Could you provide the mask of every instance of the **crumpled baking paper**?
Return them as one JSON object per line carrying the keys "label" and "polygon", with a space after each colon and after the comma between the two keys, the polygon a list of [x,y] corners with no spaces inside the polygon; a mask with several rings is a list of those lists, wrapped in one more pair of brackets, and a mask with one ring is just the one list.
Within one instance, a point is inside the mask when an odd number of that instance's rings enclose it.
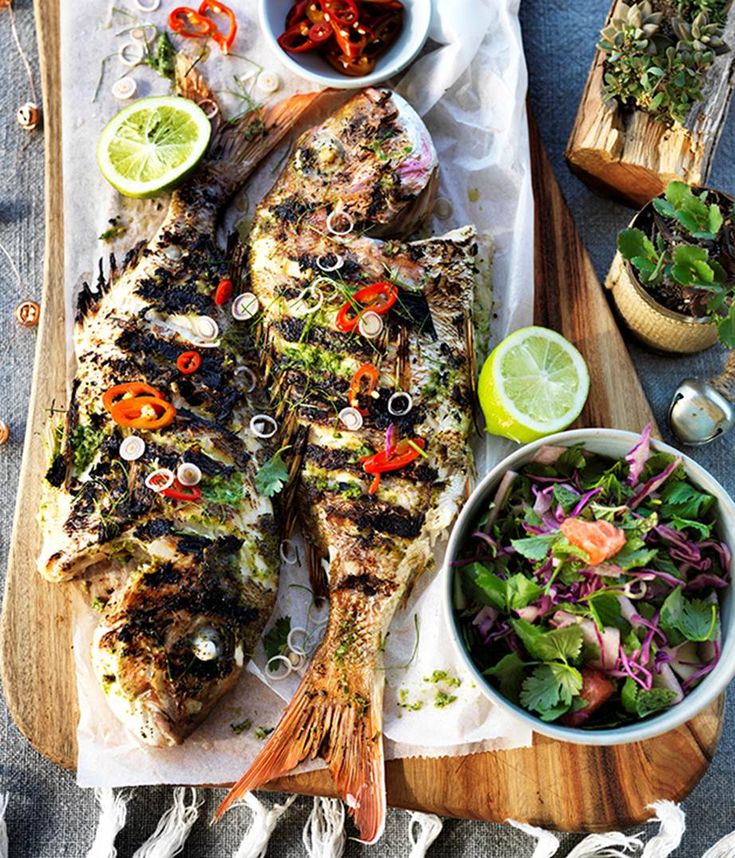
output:
{"label": "crumpled baking paper", "polygon": [[[394,85],[422,114],[432,134],[441,162],[440,196],[452,203],[451,217],[433,221],[431,232],[436,235],[470,222],[478,226],[486,256],[492,255],[493,300],[492,341],[533,320],[533,206],[525,108],[526,78],[516,0],[436,0],[429,43],[420,58]],[[95,165],[95,143],[105,122],[121,106],[110,93],[113,82],[127,73],[137,81],[137,96],[167,92],[167,83],[145,66],[126,68],[117,57],[121,45],[131,41],[128,30],[140,20],[164,25],[165,10],[144,14],[129,0],[114,5],[129,11],[130,18],[94,0],[61,0],[65,235],[65,268],[69,309],[80,272],[91,271],[95,260],[111,250],[96,239],[115,215],[130,227],[112,248],[121,253],[139,238],[149,236],[165,210],[165,201],[124,201],[103,182]],[[116,786],[157,783],[222,783],[238,779],[263,745],[262,734],[275,725],[300,676],[293,674],[281,683],[265,677],[262,646],[234,692],[224,699],[206,723],[181,747],[166,749],[145,748],[112,716],[90,667],[89,648],[97,616],[76,596],[74,644],[80,705],[78,779],[81,786]],[[531,744],[529,729],[486,701],[454,652],[445,624],[441,575],[437,572],[420,579],[406,608],[398,612],[386,643],[385,737],[387,757],[452,755]],[[235,55],[224,59],[215,50],[200,68],[227,111],[243,109],[242,101],[231,94],[234,74],[246,76],[245,85],[261,101],[314,87],[290,75],[259,37],[254,0],[234,0],[240,26]],[[274,619],[289,614],[293,626],[308,629],[310,649],[318,640],[320,617],[303,586],[308,580],[302,567],[284,564]],[[264,164],[235,201],[227,222],[247,217],[276,177],[287,143]],[[487,437],[476,443],[478,471],[482,475],[510,450],[508,443]],[[282,88],[274,97],[258,91],[257,68],[278,74]],[[457,696],[449,705],[436,706],[448,697]],[[483,354],[492,347],[489,341],[481,343]],[[78,59],[83,44],[85,61]]]}

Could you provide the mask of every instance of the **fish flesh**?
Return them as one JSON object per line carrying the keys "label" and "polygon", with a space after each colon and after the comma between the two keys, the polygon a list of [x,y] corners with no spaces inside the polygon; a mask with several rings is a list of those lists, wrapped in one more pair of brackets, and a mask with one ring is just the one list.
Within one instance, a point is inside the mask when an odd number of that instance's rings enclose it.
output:
{"label": "fish flesh", "polygon": [[242,794],[292,770],[305,758],[322,756],[366,843],[375,841],[384,829],[385,805],[382,717],[384,678],[382,652],[391,619],[417,577],[434,563],[434,545],[450,526],[466,494],[472,467],[474,357],[472,316],[478,247],[474,227],[461,228],[442,237],[404,243],[431,211],[437,186],[437,159],[429,133],[410,105],[390,90],[369,89],[356,96],[322,124],[304,134],[276,184],[257,209],[250,239],[250,285],[264,310],[261,322],[268,387],[300,468],[291,494],[316,566],[328,559],[329,622],[323,639],[295,695],[261,753],[218,810],[218,817]]}
{"label": "fish flesh", "polygon": [[[268,406],[257,384],[257,360],[246,322],[233,320],[229,306],[218,306],[212,297],[222,278],[237,280],[237,263],[215,241],[216,226],[226,204],[264,157],[314,102],[314,94],[290,98],[267,110],[254,110],[233,124],[216,116],[209,151],[194,175],[173,193],[165,219],[153,238],[133,249],[119,268],[111,259],[110,272],[79,291],[74,331],[75,373],[64,424],[55,435],[42,512],[44,541],[38,569],[51,582],[82,579],[99,617],[92,648],[92,664],[113,712],[141,740],[156,747],[181,743],[237,680],[271,612],[277,591],[280,537],[271,501],[255,488],[258,470],[271,456],[270,442],[252,432],[251,420]],[[139,404],[142,422],[113,420],[104,395],[120,384],[131,408],[135,401],[131,384],[148,385],[160,401],[176,410],[172,424],[157,426],[153,405]],[[214,98],[186,56],[177,58],[178,93],[199,102]],[[196,486],[161,490],[182,465]],[[195,350],[202,364],[187,374],[177,366],[181,354]]]}

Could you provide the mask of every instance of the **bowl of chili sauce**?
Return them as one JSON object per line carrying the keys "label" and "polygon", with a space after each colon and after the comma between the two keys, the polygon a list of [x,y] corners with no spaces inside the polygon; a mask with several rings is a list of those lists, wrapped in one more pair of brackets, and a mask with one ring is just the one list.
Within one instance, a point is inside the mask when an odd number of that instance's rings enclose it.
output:
{"label": "bowl of chili sauce", "polygon": [[261,27],[266,39],[282,63],[299,76],[327,87],[348,89],[359,88],[384,82],[407,67],[419,54],[427,39],[431,22],[432,4],[426,0],[297,0],[259,0],[259,12]]}

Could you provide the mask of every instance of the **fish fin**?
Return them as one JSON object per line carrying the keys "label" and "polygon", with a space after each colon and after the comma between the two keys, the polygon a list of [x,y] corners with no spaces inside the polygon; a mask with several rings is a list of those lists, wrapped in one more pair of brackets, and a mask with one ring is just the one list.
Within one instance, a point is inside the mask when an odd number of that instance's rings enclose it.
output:
{"label": "fish fin", "polygon": [[272,735],[248,771],[231,790],[217,810],[214,819],[219,820],[228,809],[246,793],[290,772],[303,760],[320,755],[328,765],[340,797],[345,801],[365,843],[376,843],[384,829],[386,809],[382,731],[383,673],[371,664],[347,665],[335,658],[336,636],[328,635]]}
{"label": "fish fin", "polygon": [[205,102],[218,106],[215,114],[210,120],[212,127],[212,136],[206,158],[207,176],[214,172],[234,191],[244,182],[255,168],[300,120],[304,115],[322,96],[321,92],[298,94],[282,100],[269,107],[255,107],[238,118],[228,121],[223,117],[216,99],[190,57],[178,53],[175,68],[176,89],[179,94],[200,104]]}
{"label": "fish fin", "polygon": [[328,577],[322,564],[323,554],[315,543],[306,537],[305,540],[306,557],[310,583],[316,605],[319,606],[328,595]]}

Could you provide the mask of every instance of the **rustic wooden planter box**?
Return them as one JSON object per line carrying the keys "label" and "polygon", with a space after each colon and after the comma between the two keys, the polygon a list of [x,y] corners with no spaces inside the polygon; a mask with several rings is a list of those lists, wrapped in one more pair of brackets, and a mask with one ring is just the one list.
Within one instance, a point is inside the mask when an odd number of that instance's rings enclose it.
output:
{"label": "rustic wooden planter box", "polygon": [[[693,106],[685,123],[669,127],[643,111],[622,110],[615,101],[603,102],[603,79],[605,54],[600,49],[596,52],[567,147],[566,157],[571,170],[595,190],[639,207],[661,193],[670,180],[679,178],[694,186],[706,185],[714,152],[724,125],[733,88],[735,69],[735,3],[728,14],[724,37],[731,50],[717,57],[708,71],[703,91],[704,100]],[[620,0],[614,0],[606,24],[612,19]]]}

